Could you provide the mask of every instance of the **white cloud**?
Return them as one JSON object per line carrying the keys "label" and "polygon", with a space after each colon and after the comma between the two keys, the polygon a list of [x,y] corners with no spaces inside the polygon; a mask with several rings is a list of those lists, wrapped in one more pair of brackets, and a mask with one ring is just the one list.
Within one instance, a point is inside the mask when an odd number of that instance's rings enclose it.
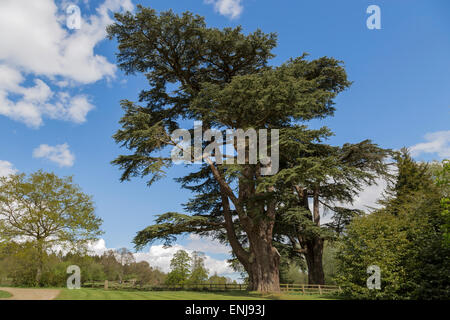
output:
{"label": "white cloud", "polygon": [[86,121],[86,116],[89,111],[92,110],[93,106],[89,103],[86,97],[78,95],[78,96],[73,97],[68,105],[67,113],[67,117],[73,121],[77,123],[81,123]]}
{"label": "white cloud", "polygon": [[199,251],[207,253],[222,254],[230,254],[231,250],[231,246],[225,245],[214,239],[203,237],[203,238],[198,235],[194,234],[189,234],[189,242],[185,245],[187,249],[195,251]]}
{"label": "white cloud", "polygon": [[[1,0],[0,5],[0,30],[8,30],[0,33],[0,72],[2,76],[0,80],[0,114],[24,123],[31,127],[39,127],[43,122],[44,117],[81,123],[85,121],[87,113],[93,108],[84,95],[71,96],[67,91],[68,87],[73,87],[95,82],[101,79],[114,77],[116,67],[103,56],[94,53],[94,48],[106,35],[105,27],[112,22],[109,11],[132,10],[133,6],[130,0],[105,0],[96,10],[95,14],[87,15],[82,13],[83,20],[80,30],[68,30],[65,26],[66,20],[65,11],[68,1],[63,1],[59,7],[51,0],[30,1],[26,0]],[[66,91],[57,93],[50,89],[52,85],[63,87]]]}
{"label": "white cloud", "polygon": [[98,255],[102,255],[105,251],[110,250],[106,247],[106,243],[105,240],[101,238],[101,239],[98,240],[90,243],[88,245],[88,250],[93,254]]}
{"label": "white cloud", "polygon": [[[68,92],[62,91],[55,94],[45,82],[40,79],[34,78],[34,86],[25,87],[20,84],[25,80],[20,72],[10,67],[0,64],[0,73],[2,76],[0,79],[0,114],[24,123],[31,127],[39,127],[43,122],[43,117],[47,117],[53,119],[59,119],[79,123],[86,121],[86,115],[93,107],[84,95],[76,95],[72,97]],[[9,98],[10,95],[21,97],[14,100]]]}
{"label": "white cloud", "polygon": [[9,161],[0,160],[0,177],[4,176],[8,176],[12,174],[15,174],[17,171],[12,164],[13,163],[7,162]]}
{"label": "white cloud", "polygon": [[[388,185],[388,181],[383,178],[378,178],[375,180],[376,184],[363,186],[361,191],[359,193],[354,199],[353,204],[347,203],[335,203],[335,205],[344,207],[352,209],[356,209],[364,211],[365,213],[369,213],[375,209],[379,209],[383,206],[378,203],[379,200],[383,199],[385,191]],[[321,224],[325,224],[330,222],[333,215],[321,210]],[[394,175],[396,171],[395,168],[390,168],[389,172]],[[312,207],[312,202],[310,204]]]}
{"label": "white cloud", "polygon": [[355,209],[365,210],[365,211],[369,208],[380,208],[381,206],[376,202],[382,198],[383,194],[387,187],[387,180],[379,178],[375,181],[378,183],[370,186],[366,186],[359,194],[355,199],[353,204],[351,207]]}
{"label": "white cloud", "polygon": [[415,157],[425,153],[432,153],[436,154],[441,158],[450,158],[450,130],[446,131],[440,131],[432,133],[427,133],[425,136],[425,140],[428,142],[419,143],[410,147],[411,155]]}
{"label": "white cloud", "polygon": [[231,19],[234,19],[239,17],[243,11],[243,7],[241,4],[241,0],[205,0],[203,1],[207,4],[213,4],[215,12],[217,12]]}
{"label": "white cloud", "polygon": [[37,148],[33,150],[33,158],[43,158],[48,160],[57,164],[61,167],[69,167],[73,166],[75,160],[75,156],[69,149],[69,145],[66,143],[54,146],[50,146],[46,144],[42,144]]}

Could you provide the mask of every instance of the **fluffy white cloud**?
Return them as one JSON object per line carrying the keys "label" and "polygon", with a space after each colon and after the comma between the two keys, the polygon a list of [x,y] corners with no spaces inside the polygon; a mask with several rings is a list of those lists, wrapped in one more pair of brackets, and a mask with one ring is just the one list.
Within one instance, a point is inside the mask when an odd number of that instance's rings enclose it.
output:
{"label": "fluffy white cloud", "polygon": [[90,243],[88,245],[88,250],[93,254],[98,255],[102,255],[105,251],[110,250],[106,247],[106,243],[105,240],[101,238],[101,239],[98,240]]}
{"label": "fluffy white cloud", "polygon": [[[0,29],[8,32],[0,32],[0,75],[0,114],[33,127],[39,127],[43,122],[43,117],[58,119],[80,123],[85,121],[87,114],[93,107],[83,95],[70,96],[66,88],[95,82],[103,78],[113,78],[116,67],[103,56],[94,53],[94,48],[106,35],[105,27],[112,22],[109,11],[132,10],[133,6],[130,0],[105,0],[96,10],[96,14],[88,15],[82,14],[83,19],[80,29],[70,30],[65,26],[66,20],[65,10],[68,4],[65,0],[58,7],[53,0],[30,1],[26,0],[1,0],[0,5]],[[65,87],[65,91],[54,93],[50,85]]]}
{"label": "fluffy white cloud", "polygon": [[231,246],[225,245],[214,239],[201,237],[195,234],[189,234],[189,242],[184,246],[190,250],[210,253],[219,254],[230,254],[231,250]]}
{"label": "fluffy white cloud", "polygon": [[3,176],[8,176],[12,174],[15,174],[17,171],[12,164],[13,163],[7,162],[9,161],[0,160],[0,177]]}
{"label": "fluffy white cloud", "polygon": [[436,154],[441,158],[450,158],[450,130],[446,131],[440,131],[426,134],[425,137],[426,142],[416,144],[410,148],[411,155],[415,157],[425,153],[432,153]]}
{"label": "fluffy white cloud", "polygon": [[43,158],[48,160],[57,164],[61,167],[69,167],[73,166],[75,160],[75,156],[69,149],[69,145],[66,143],[54,146],[50,146],[46,144],[42,144],[37,148],[33,150],[33,158]]}
{"label": "fluffy white cloud", "polygon": [[213,4],[215,12],[217,12],[231,19],[234,19],[239,17],[243,11],[243,7],[241,4],[241,0],[205,0],[203,1],[207,4]]}
{"label": "fluffy white cloud", "polygon": [[[94,108],[85,95],[76,95],[72,97],[69,93],[62,91],[55,94],[45,82],[40,79],[35,78],[33,86],[24,87],[20,85],[24,80],[23,75],[17,70],[5,65],[0,65],[0,73],[2,76],[0,79],[0,114],[24,123],[31,127],[39,127],[43,122],[43,117],[47,117],[53,119],[59,119],[79,123],[85,122],[87,113]],[[14,95],[20,98],[10,99],[9,95]]]}

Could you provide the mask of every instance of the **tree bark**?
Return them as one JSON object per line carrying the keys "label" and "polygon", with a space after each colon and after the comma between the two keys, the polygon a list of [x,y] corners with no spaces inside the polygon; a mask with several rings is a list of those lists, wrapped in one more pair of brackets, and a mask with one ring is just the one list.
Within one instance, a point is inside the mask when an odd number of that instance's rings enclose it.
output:
{"label": "tree bark", "polygon": [[322,260],[323,252],[323,246],[324,242],[322,238],[318,238],[307,241],[306,246],[307,249],[305,255],[306,260],[308,269],[308,284],[318,284],[322,285],[325,284],[323,266]]}
{"label": "tree bark", "polygon": [[[305,257],[308,269],[308,284],[324,284],[324,275],[322,259],[323,257],[323,252],[324,240],[319,233],[305,238],[299,230],[297,237],[299,245],[302,249],[301,252]],[[316,226],[320,227],[320,214],[319,207],[320,203],[319,198],[319,186],[317,185],[313,190],[313,205],[311,219]],[[308,197],[308,190],[304,189],[299,186],[294,186],[299,198],[300,203],[310,212]],[[291,239],[292,244],[295,248],[295,240]]]}
{"label": "tree bark", "polygon": [[[272,243],[273,231],[276,213],[275,200],[268,201],[267,206],[262,203],[252,203],[249,207],[253,209],[247,210],[243,210],[243,199],[251,198],[255,192],[253,184],[249,184],[247,180],[251,180],[254,174],[248,166],[244,168],[242,173],[245,178],[241,178],[239,182],[239,197],[237,198],[230,187],[225,181],[222,174],[209,159],[205,159],[209,164],[213,174],[220,185],[222,205],[225,221],[225,225],[227,236],[234,253],[247,272],[249,277],[249,290],[263,292],[280,292],[279,279],[279,271],[280,255]],[[244,249],[237,238],[233,223],[232,218],[229,200],[234,204],[241,225],[248,238],[249,246],[248,250]],[[262,215],[255,213],[262,210]],[[273,192],[273,187],[268,189]]]}
{"label": "tree bark", "polygon": [[280,259],[279,254],[273,246],[268,244],[265,240],[261,239],[258,244],[254,244],[259,249],[253,248],[251,256],[249,278],[249,291],[270,292],[280,292],[279,273],[279,263]]}
{"label": "tree bark", "polygon": [[[306,253],[306,257],[308,268],[308,284],[324,284],[324,276],[323,265],[322,261],[324,240],[318,235],[314,235],[313,237],[307,240],[306,245],[307,250]],[[315,186],[313,194],[313,222],[320,228],[319,195],[319,186]]]}
{"label": "tree bark", "polygon": [[231,246],[237,258],[241,263],[248,274],[249,278],[249,290],[253,291],[268,292],[276,292],[280,291],[279,282],[279,271],[280,255],[272,243],[272,235],[273,223],[262,222],[254,227],[252,232],[247,233],[250,245],[250,253],[242,247],[236,237],[229,210],[228,198],[222,196],[222,202],[224,210],[227,234]]}

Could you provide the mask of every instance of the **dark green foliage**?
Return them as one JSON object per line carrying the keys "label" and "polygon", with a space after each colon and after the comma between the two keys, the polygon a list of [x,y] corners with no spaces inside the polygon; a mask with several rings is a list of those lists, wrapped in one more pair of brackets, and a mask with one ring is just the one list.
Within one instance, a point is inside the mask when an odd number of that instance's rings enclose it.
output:
{"label": "dark green foliage", "polygon": [[134,240],[138,248],[141,248],[147,244],[151,243],[152,240],[157,239],[164,240],[165,245],[169,245],[176,240],[176,235],[187,233],[204,233],[222,228],[223,226],[220,222],[215,223],[209,220],[209,217],[200,215],[192,216],[171,212],[169,212],[159,216],[155,221],[157,223],[148,227],[138,232]]}
{"label": "dark green foliage", "polygon": [[[349,296],[357,298],[402,299],[448,299],[450,295],[450,249],[443,244],[443,233],[442,226],[445,218],[441,213],[441,201],[443,189],[434,181],[427,164],[422,164],[414,162],[405,150],[396,156],[398,172],[398,177],[393,185],[388,190],[389,197],[383,201],[385,207],[366,216],[356,218],[347,229],[338,253],[338,282],[342,285]],[[369,290],[366,286],[366,281],[368,277],[366,270],[369,265],[378,265],[381,269],[381,290]]]}
{"label": "dark green foliage", "polygon": [[[139,6],[136,14],[115,14],[116,23],[108,27],[109,38],[117,38],[119,45],[118,63],[126,73],[142,72],[146,75],[151,89],[141,91],[139,102],[146,103],[148,107],[140,107],[129,101],[121,101],[126,114],[120,122],[123,128],[114,135],[115,140],[130,149],[135,151],[133,155],[121,156],[113,162],[124,169],[122,180],[135,176],[151,176],[150,183],[164,175],[163,168],[171,164],[170,158],[149,155],[169,145],[168,134],[177,128],[179,119],[201,119],[205,116],[204,112],[193,110],[191,104],[194,98],[201,90],[204,84],[224,84],[230,82],[233,77],[255,73],[262,69],[266,68],[267,60],[274,55],[270,52],[276,43],[276,36],[272,34],[267,35],[259,31],[246,36],[242,34],[240,27],[221,30],[206,27],[204,19],[187,12],[180,17],[171,11],[163,12],[158,16],[154,10]],[[172,91],[168,84],[178,84],[178,90]]]}
{"label": "dark green foliage", "polygon": [[[336,203],[351,203],[361,190],[367,186],[375,184],[377,178],[382,177],[390,178],[384,161],[385,157],[390,154],[389,150],[382,149],[368,141],[336,147],[320,143],[329,134],[325,127],[317,131],[307,131],[303,128],[298,128],[295,132],[297,139],[288,141],[280,149],[286,148],[284,152],[279,153],[286,159],[282,163],[282,170],[276,175],[268,179],[273,181],[279,191],[279,198],[283,205],[278,208],[277,223],[273,232],[278,236],[276,241],[283,241],[287,238],[291,248],[290,256],[295,254],[305,256],[309,271],[309,282],[319,284],[325,283],[321,262],[324,241],[333,239],[343,231],[353,218],[362,214],[361,210],[356,210],[336,205]],[[331,221],[325,225],[320,223],[319,205],[325,214],[331,214]],[[312,274],[314,270],[318,270],[318,274]]]}
{"label": "dark green foliage", "polygon": [[444,222],[442,226],[443,234],[444,239],[443,240],[446,246],[450,247],[450,160],[444,160],[442,163],[442,169],[438,171],[437,178],[437,182],[440,187],[443,191],[443,196],[441,200],[442,213],[441,213],[444,219]]}

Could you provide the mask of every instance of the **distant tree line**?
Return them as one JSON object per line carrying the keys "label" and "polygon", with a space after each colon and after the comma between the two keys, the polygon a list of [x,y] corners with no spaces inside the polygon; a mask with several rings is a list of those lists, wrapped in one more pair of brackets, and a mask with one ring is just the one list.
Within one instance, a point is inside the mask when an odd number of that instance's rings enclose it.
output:
{"label": "distant tree line", "polygon": [[71,253],[63,254],[62,252],[52,253],[45,253],[42,272],[39,284],[36,283],[35,277],[37,268],[36,257],[36,251],[32,244],[28,243],[12,243],[8,244],[3,244],[0,250],[0,283],[18,286],[46,286],[65,287],[68,275],[66,271],[68,266],[73,265],[79,266],[81,270],[81,278],[82,286],[94,282],[102,282],[105,280],[121,282],[130,281],[137,285],[156,285],[164,283],[166,277],[165,273],[156,268],[151,267],[147,261],[136,262],[132,253],[125,249],[113,250],[106,251],[101,255],[89,255],[85,253]]}

